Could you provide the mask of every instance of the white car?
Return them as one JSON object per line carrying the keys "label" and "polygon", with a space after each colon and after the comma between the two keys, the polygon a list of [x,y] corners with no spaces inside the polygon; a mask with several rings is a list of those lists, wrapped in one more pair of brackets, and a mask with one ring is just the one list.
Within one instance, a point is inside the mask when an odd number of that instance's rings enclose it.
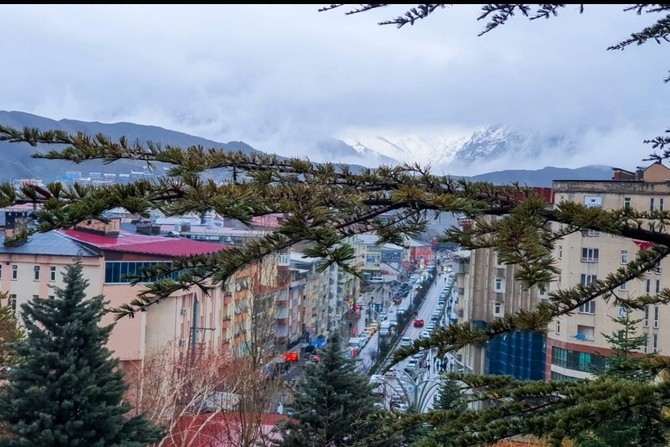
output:
{"label": "white car", "polygon": [[425,330],[421,332],[419,338],[423,339],[428,338],[430,338],[430,332],[426,330]]}
{"label": "white car", "polygon": [[411,337],[403,336],[400,341],[400,346],[403,347],[407,347],[411,346],[412,342],[412,341]]}
{"label": "white car", "polygon": [[373,374],[370,378],[370,384],[380,384],[384,382],[384,376],[379,374]]}

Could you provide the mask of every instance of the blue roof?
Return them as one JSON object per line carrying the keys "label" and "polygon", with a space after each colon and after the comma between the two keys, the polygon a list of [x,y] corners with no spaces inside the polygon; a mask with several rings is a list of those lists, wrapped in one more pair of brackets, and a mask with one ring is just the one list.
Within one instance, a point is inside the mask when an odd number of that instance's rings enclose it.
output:
{"label": "blue roof", "polygon": [[40,232],[32,234],[24,244],[18,246],[10,247],[4,245],[5,235],[0,235],[0,254],[15,254],[38,255],[72,256],[95,257],[100,256],[97,252],[79,243],[56,231],[51,231],[47,232]]}

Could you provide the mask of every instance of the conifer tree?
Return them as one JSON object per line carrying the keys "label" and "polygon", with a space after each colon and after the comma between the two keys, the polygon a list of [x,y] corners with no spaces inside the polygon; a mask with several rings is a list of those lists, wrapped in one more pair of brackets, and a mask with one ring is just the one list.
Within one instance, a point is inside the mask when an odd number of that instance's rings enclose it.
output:
{"label": "conifer tree", "polygon": [[[576,442],[576,447],[640,446],[658,447],[667,445],[666,433],[670,426],[661,413],[663,408],[650,408],[643,412],[632,412],[624,411],[613,414],[584,434],[577,437]],[[641,354],[640,352],[647,344],[648,338],[646,334],[637,334],[637,327],[641,320],[631,318],[627,311],[625,314],[611,319],[621,327],[611,334],[603,334],[612,349],[606,360],[605,370],[597,372],[597,376],[616,378],[620,380],[622,389],[654,380],[654,376],[641,364],[646,360],[653,358],[653,354]]]}
{"label": "conifer tree", "polygon": [[374,410],[374,399],[371,395],[373,388],[366,376],[356,370],[355,360],[344,357],[340,345],[339,338],[336,334],[320,352],[320,361],[315,365],[306,365],[304,383],[297,389],[293,402],[286,407],[290,419],[279,422],[278,431],[283,439],[275,445],[282,447],[331,447],[352,445],[367,434],[368,428],[364,421]]}
{"label": "conifer tree", "polygon": [[10,434],[9,438],[0,441],[0,445],[10,447],[19,446],[62,447],[67,446],[96,447],[118,446],[122,447],[145,446],[162,438],[162,430],[151,426],[142,416],[127,417],[130,406],[121,400],[127,387],[122,374],[117,368],[118,360],[112,358],[111,353],[105,346],[112,328],[98,326],[104,311],[103,295],[86,298],[85,292],[88,282],[83,276],[81,260],[76,258],[74,263],[67,266],[63,275],[65,288],[54,287],[54,299],[37,298],[21,306],[21,318],[26,330],[26,339],[12,344],[20,357],[18,363],[9,371],[7,384],[0,392],[0,421],[7,423]]}
{"label": "conifer tree", "polygon": [[434,408],[444,410],[464,410],[466,406],[465,400],[462,394],[462,388],[457,381],[444,375],[440,377],[440,385]]}

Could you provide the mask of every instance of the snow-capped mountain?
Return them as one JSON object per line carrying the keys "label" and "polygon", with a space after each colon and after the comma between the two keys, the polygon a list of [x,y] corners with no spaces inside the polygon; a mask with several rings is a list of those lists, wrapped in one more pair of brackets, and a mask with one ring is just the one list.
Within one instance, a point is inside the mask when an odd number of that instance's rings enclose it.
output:
{"label": "snow-capped mountain", "polygon": [[358,137],[354,138],[346,138],[342,140],[362,155],[370,152],[379,153],[399,163],[419,163],[423,165],[442,166],[450,164],[458,152],[468,140],[468,135],[464,133],[454,133],[446,132],[442,135],[411,135]]}
{"label": "snow-capped mountain", "polygon": [[360,155],[360,164],[371,166],[375,161],[371,157],[369,162],[364,161],[372,154],[377,153],[394,160],[398,163],[418,163],[422,165],[429,165],[436,169],[465,169],[484,162],[488,164],[505,159],[509,162],[511,157],[527,164],[534,162],[541,165],[544,161],[553,162],[574,156],[576,145],[573,140],[564,135],[542,134],[535,132],[516,131],[507,126],[487,126],[466,131],[446,131],[442,134],[412,135],[348,137],[341,139]]}
{"label": "snow-capped mountain", "polygon": [[571,155],[574,151],[575,143],[563,136],[543,136],[536,132],[528,133],[516,132],[506,126],[489,127],[475,130],[468,141],[458,150],[455,158],[460,161],[468,161],[489,160],[508,155],[513,151],[517,156],[535,158],[540,156],[546,151],[558,151],[566,155]]}

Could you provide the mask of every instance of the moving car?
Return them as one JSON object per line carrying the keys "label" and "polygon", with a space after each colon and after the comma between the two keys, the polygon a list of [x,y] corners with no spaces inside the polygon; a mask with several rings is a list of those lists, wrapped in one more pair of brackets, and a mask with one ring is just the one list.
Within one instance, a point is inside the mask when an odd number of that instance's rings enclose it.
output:
{"label": "moving car", "polygon": [[416,327],[423,327],[424,325],[424,320],[422,319],[415,319],[413,324],[415,328]]}

